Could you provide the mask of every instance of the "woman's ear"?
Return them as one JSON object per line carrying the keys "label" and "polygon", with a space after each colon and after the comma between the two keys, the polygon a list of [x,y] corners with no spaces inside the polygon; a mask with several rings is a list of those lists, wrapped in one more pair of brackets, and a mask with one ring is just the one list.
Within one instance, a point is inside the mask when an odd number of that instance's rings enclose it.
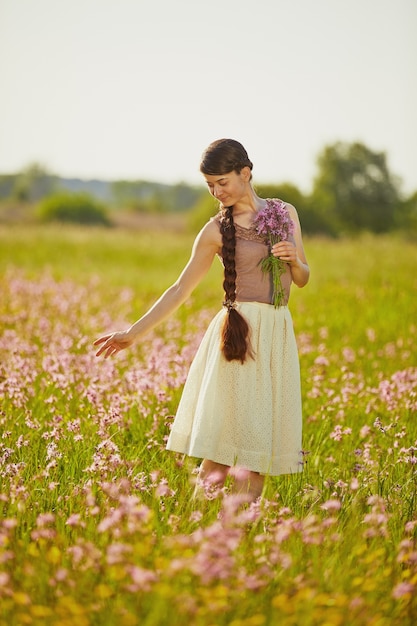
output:
{"label": "woman's ear", "polygon": [[249,182],[251,179],[252,174],[251,170],[248,166],[244,166],[241,170],[240,173],[241,177],[244,182]]}

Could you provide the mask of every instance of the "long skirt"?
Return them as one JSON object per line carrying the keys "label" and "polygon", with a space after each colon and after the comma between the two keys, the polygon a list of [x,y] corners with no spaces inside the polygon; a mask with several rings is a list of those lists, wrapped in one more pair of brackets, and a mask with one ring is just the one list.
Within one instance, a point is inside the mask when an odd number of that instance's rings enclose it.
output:
{"label": "long skirt", "polygon": [[275,308],[271,305],[255,302],[238,303],[238,309],[248,322],[251,330],[251,343],[255,358],[248,357],[243,364],[239,361],[227,361],[220,349],[221,332],[226,310],[221,310],[210,323],[190,368],[166,448],[195,457],[207,459],[229,466],[237,466],[264,474],[275,475],[299,472],[302,468],[302,417],[299,360],[290,311],[286,306]]}

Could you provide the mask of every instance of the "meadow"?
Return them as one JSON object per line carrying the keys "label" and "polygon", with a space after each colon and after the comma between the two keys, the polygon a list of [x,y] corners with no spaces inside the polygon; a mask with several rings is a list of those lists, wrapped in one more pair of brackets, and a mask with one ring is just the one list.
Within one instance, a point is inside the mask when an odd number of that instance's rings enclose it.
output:
{"label": "meadow", "polygon": [[193,236],[182,232],[14,226],[0,229],[0,626],[72,626],[185,626],[405,626],[417,623],[417,356],[417,252],[415,244],[395,237],[362,236],[355,240],[306,239],[305,245],[312,272],[310,284],[300,291],[294,286],[290,303],[300,353],[304,415],[304,472],[294,476],[268,477],[261,501],[246,506],[226,487],[202,500],[191,499],[199,461],[165,451],[165,444],[188,368],[206,326],[222,302],[221,267],[217,262],[189,301],[169,320],[140,343],[111,360],[96,359],[92,343],[100,334],[132,323],[176,277],[188,258]]}

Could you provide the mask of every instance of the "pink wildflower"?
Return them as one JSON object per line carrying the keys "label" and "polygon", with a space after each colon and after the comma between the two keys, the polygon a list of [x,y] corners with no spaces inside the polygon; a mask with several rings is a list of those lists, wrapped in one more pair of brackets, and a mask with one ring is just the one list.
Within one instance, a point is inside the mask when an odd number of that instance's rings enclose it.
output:
{"label": "pink wildflower", "polygon": [[356,491],[359,487],[359,481],[357,477],[353,477],[350,484],[350,488],[352,491]]}
{"label": "pink wildflower", "polygon": [[78,526],[79,527],[85,527],[85,523],[81,519],[81,515],[77,513],[73,513],[75,514],[70,515],[66,522],[66,525],[74,527]]}
{"label": "pink wildflower", "polygon": [[352,430],[350,427],[344,428],[340,425],[336,425],[333,431],[330,435],[330,438],[335,440],[336,441],[341,441],[343,436],[352,434]]}
{"label": "pink wildflower", "polygon": [[133,592],[142,591],[150,591],[153,582],[154,584],[157,580],[157,575],[153,572],[137,566],[133,566],[129,568],[129,573],[131,577],[133,584],[129,585],[128,586],[129,591]]}
{"label": "pink wildflower", "polygon": [[120,543],[113,543],[108,546],[106,556],[108,565],[112,565],[124,562],[126,558],[126,555],[131,554],[133,549],[131,545]]}
{"label": "pink wildflower", "polygon": [[201,511],[196,510],[191,513],[189,519],[190,522],[198,522],[202,520],[203,515]]}
{"label": "pink wildflower", "polygon": [[353,349],[349,347],[345,347],[342,351],[342,354],[345,361],[351,363],[355,361],[356,357],[355,353]]}
{"label": "pink wildflower", "polygon": [[396,585],[393,590],[392,595],[395,599],[399,599],[404,597],[405,596],[411,596],[415,591],[416,587],[414,584],[407,582],[403,582]]}
{"label": "pink wildflower", "polygon": [[366,425],[362,427],[359,434],[361,439],[365,438],[371,431],[371,427],[368,425]]}
{"label": "pink wildflower", "polygon": [[417,520],[413,520],[408,522],[405,524],[405,532],[410,533],[410,534],[413,532],[417,525]]}
{"label": "pink wildflower", "polygon": [[166,479],[162,479],[160,483],[157,487],[155,491],[156,496],[158,497],[173,496],[176,492],[171,489],[170,489],[168,485],[168,481]]}
{"label": "pink wildflower", "polygon": [[1,523],[2,527],[6,529],[12,529],[18,526],[18,522],[16,518],[5,518]]}
{"label": "pink wildflower", "polygon": [[326,502],[322,504],[320,508],[323,510],[330,512],[336,511],[340,510],[341,506],[341,502],[339,500],[335,499],[330,499],[326,501]]}
{"label": "pink wildflower", "polygon": [[326,367],[329,366],[329,360],[324,355],[320,355],[315,359],[314,364],[317,365]]}
{"label": "pink wildflower", "polygon": [[37,518],[36,523],[38,527],[43,527],[51,524],[54,523],[55,519],[55,515],[51,513],[45,513],[44,514],[40,514]]}
{"label": "pink wildflower", "polygon": [[271,235],[277,238],[277,241],[286,241],[294,231],[294,225],[287,210],[284,202],[280,200],[268,200],[265,208],[258,212],[255,221],[256,230],[258,234],[268,237]]}

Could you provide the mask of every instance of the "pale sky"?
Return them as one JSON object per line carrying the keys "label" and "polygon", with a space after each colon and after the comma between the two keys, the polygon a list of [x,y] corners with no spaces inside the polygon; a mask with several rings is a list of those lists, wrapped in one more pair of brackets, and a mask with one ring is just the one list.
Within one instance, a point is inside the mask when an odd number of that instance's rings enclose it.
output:
{"label": "pale sky", "polygon": [[405,193],[417,190],[417,0],[0,0],[0,173],[13,173],[33,162],[39,162],[58,175],[108,179],[143,179],[165,182],[200,183],[199,162],[202,151],[212,140],[228,136],[242,141],[254,163],[254,182],[292,182],[307,192],[311,187],[317,154],[327,143],[360,141],[375,151],[386,151],[390,171],[402,178]]}

